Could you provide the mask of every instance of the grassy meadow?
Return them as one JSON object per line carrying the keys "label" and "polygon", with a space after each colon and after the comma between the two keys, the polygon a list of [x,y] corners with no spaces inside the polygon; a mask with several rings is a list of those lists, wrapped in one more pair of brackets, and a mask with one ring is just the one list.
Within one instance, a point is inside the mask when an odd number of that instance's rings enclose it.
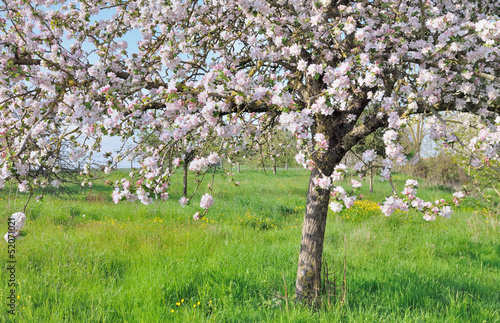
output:
{"label": "grassy meadow", "polygon": [[[195,222],[192,217],[199,208],[200,197],[208,188],[204,183],[189,207],[181,208],[178,203],[182,191],[181,178],[174,178],[169,200],[146,206],[139,202],[114,204],[111,200],[112,187],[104,187],[104,179],[94,181],[93,189],[72,187],[73,194],[46,195],[39,203],[33,198],[26,209],[27,220],[22,238],[16,241],[16,315],[8,315],[6,303],[8,294],[7,243],[1,238],[0,246],[2,263],[0,296],[3,305],[0,322],[475,322],[500,322],[500,220],[480,201],[469,197],[450,219],[440,218],[432,222],[423,221],[422,214],[398,212],[389,218],[381,215],[377,204],[390,193],[389,184],[376,181],[374,194],[369,194],[366,180],[361,191],[365,196],[353,208],[337,214],[330,213],[326,232],[324,257],[330,271],[335,271],[336,286],[342,286],[345,256],[346,285],[344,301],[338,295],[343,293],[339,287],[335,297],[325,297],[313,307],[301,306],[292,301],[308,181],[308,171],[295,169],[281,170],[275,175],[244,168],[235,178],[242,186],[234,188],[221,173],[215,177],[214,194],[215,204],[204,219]],[[7,217],[23,209],[27,196],[8,187],[0,192],[1,234],[7,233]],[[449,197],[454,192],[444,187],[421,185],[418,196],[432,201],[441,196]],[[403,188],[405,176],[396,174],[395,183],[399,192]],[[117,171],[107,178],[118,179],[126,176],[127,171]],[[191,177],[189,191],[193,191],[194,183]]]}

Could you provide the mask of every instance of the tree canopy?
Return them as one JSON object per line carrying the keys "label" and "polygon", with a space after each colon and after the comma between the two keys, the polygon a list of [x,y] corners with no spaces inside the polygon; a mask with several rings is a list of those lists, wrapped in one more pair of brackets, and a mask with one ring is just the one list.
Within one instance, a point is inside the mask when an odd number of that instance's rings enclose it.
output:
{"label": "tree canopy", "polygon": [[[334,180],[343,169],[338,165],[344,155],[360,140],[380,128],[388,128],[383,137],[386,146],[385,173],[394,165],[408,162],[396,133],[410,114],[423,113],[434,114],[436,119],[431,132],[432,137],[456,140],[439,120],[438,111],[455,110],[481,115],[481,136],[474,137],[476,153],[486,153],[490,159],[498,159],[499,127],[500,8],[497,0],[366,0],[360,1],[246,0],[204,1],[194,0],[128,1],[122,0],[54,1],[1,0],[0,10],[0,187],[13,178],[27,191],[54,182],[58,157],[66,141],[74,146],[71,161],[88,160],[98,153],[104,135],[134,138],[147,156],[130,179],[117,184],[114,200],[139,200],[146,204],[168,196],[169,179],[176,165],[164,162],[177,158],[182,149],[173,149],[214,136],[220,137],[220,148],[234,147],[235,152],[248,141],[272,134],[275,126],[283,127],[296,137],[299,151],[296,160],[312,170],[297,279],[297,295],[301,297],[318,289],[322,247],[327,211]],[[192,169],[198,171],[222,158],[231,158],[231,150],[223,157],[216,146],[212,151],[196,157]],[[407,207],[413,201],[390,197],[382,208],[388,216],[394,208]],[[335,189],[333,210],[338,212],[340,203],[347,207],[352,201],[339,189]],[[156,147],[148,147],[146,137],[155,132],[162,144]],[[127,156],[111,153],[107,157],[117,161]],[[449,215],[440,204],[435,214]],[[417,204],[418,208],[429,211],[430,207]]]}

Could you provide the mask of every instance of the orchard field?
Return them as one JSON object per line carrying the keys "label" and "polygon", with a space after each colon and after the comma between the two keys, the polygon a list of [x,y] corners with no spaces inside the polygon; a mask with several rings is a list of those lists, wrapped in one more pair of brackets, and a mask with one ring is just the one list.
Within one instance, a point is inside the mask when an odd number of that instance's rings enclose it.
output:
{"label": "orchard field", "polygon": [[[497,216],[482,201],[469,197],[450,219],[440,218],[432,222],[423,221],[422,214],[397,212],[388,219],[379,211],[377,203],[390,193],[390,185],[376,181],[374,194],[369,194],[366,180],[362,188],[363,199],[357,201],[353,208],[334,215],[330,210],[326,232],[324,257],[331,283],[317,303],[310,307],[296,304],[293,298],[309,172],[297,169],[279,170],[277,176],[246,168],[235,177],[242,185],[234,188],[221,173],[216,175],[213,195],[216,202],[206,217],[198,221],[193,220],[201,196],[208,187],[204,183],[191,204],[181,209],[178,202],[182,190],[180,178],[175,177],[169,200],[146,206],[138,202],[114,204],[111,199],[112,187],[103,185],[105,179],[115,180],[126,176],[127,171],[119,171],[94,182],[92,189],[72,187],[72,194],[47,194],[39,203],[32,199],[26,209],[27,221],[22,238],[16,241],[16,315],[7,314],[7,245],[3,238],[0,243],[2,264],[0,297],[3,303],[0,322],[306,322],[500,322],[500,223]],[[27,199],[26,195],[7,188],[0,193],[1,224],[7,232],[7,219],[12,213],[21,211]],[[450,195],[454,192],[446,188],[427,185],[421,181],[419,195],[428,200]],[[403,188],[406,177],[396,173],[395,182],[398,192]],[[194,188],[190,177],[190,193]]]}

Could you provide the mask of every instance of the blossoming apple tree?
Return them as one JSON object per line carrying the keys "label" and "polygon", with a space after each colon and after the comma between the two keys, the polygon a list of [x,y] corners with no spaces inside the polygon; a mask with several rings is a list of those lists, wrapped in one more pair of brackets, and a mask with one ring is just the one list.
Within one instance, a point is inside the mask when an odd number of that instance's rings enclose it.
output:
{"label": "blossoming apple tree", "polygon": [[[0,185],[15,179],[26,192],[51,183],[57,171],[57,158],[63,144],[69,142],[74,148],[71,160],[91,160],[100,149],[103,135],[145,139],[154,131],[162,143],[157,147],[146,147],[147,140],[138,143],[147,156],[137,170],[116,186],[115,201],[138,199],[146,204],[168,196],[169,180],[177,164],[164,161],[176,159],[177,147],[215,135],[220,139],[220,148],[242,146],[246,141],[268,135],[274,127],[285,127],[297,140],[297,161],[311,170],[296,282],[296,294],[299,299],[313,297],[319,289],[324,234],[329,203],[333,194],[331,207],[335,212],[351,205],[355,198],[334,183],[346,171],[339,161],[357,142],[379,128],[388,128],[384,135],[387,157],[383,174],[387,177],[393,164],[405,164],[407,159],[398,140],[398,130],[410,114],[427,113],[436,115],[433,133],[437,137],[447,137],[446,126],[439,122],[439,111],[456,110],[484,115],[482,136],[475,138],[475,146],[491,159],[498,158],[499,128],[499,70],[500,10],[497,0],[320,0],[164,0],[158,1],[114,0],[61,1],[53,0],[1,0],[0,7]],[[414,207],[424,212],[429,221],[436,215],[450,216],[451,208],[444,200],[433,204],[416,198],[416,181],[409,181],[402,195],[388,197],[381,210],[389,216],[396,208]],[[196,157],[189,167],[199,172],[222,157],[231,158],[231,150],[223,157],[216,146],[212,151]],[[212,204],[212,198],[204,195],[202,207],[208,209]],[[116,162],[125,156],[107,153]]]}

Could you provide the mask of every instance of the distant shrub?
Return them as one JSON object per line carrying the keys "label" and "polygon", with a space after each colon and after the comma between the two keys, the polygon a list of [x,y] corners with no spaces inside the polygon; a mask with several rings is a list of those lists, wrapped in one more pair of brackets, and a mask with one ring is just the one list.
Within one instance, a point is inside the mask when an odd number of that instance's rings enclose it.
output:
{"label": "distant shrub", "polygon": [[107,201],[106,195],[105,194],[101,192],[97,193],[92,192],[88,192],[86,196],[87,203],[88,202],[92,202],[103,203]]}
{"label": "distant shrub", "polygon": [[461,168],[455,164],[453,162],[451,158],[447,156],[440,156],[442,157],[425,158],[413,166],[404,166],[400,171],[411,176],[413,176],[425,179],[428,184],[435,185],[440,185],[458,187],[464,184],[468,179],[467,173]]}

